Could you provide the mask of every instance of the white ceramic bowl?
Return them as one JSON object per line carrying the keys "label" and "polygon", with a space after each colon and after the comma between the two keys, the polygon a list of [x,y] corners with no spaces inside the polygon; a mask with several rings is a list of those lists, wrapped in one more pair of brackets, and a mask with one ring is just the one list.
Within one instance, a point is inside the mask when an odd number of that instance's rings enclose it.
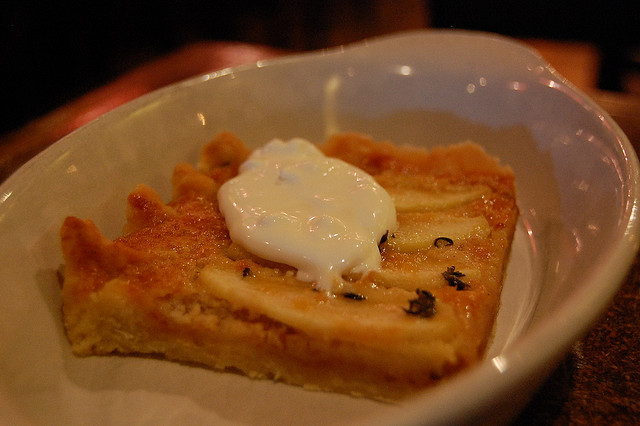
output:
{"label": "white ceramic bowl", "polygon": [[[192,423],[329,424],[449,424],[455,422],[490,422],[511,418],[571,346],[593,324],[617,290],[636,253],[638,242],[638,161],[626,137],[608,115],[558,75],[536,53],[506,38],[469,32],[426,31],[373,40],[330,51],[301,55],[216,72],[157,91],[119,108],[64,138],[12,175],[0,188],[0,424],[188,424]],[[61,325],[59,286],[55,274],[62,262],[57,230],[67,214],[92,219],[111,237],[117,236],[124,222],[125,197],[137,183],[147,183],[169,198],[171,169],[179,161],[195,162],[199,148],[220,130],[232,130],[250,144],[258,146],[275,137],[301,136],[318,142],[337,130],[362,131],[378,139],[430,146],[472,139],[515,169],[521,212],[503,295],[496,336],[484,363],[397,406],[296,388],[154,359],[123,357],[75,358],[71,353]]]}

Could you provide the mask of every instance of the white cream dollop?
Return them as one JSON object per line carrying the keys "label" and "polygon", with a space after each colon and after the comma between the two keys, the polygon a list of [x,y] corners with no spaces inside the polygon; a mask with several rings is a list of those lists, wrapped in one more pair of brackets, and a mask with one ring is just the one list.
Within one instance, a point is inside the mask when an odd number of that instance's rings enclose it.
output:
{"label": "white cream dollop", "polygon": [[286,142],[276,138],[255,152],[240,167],[238,176],[228,181],[218,190],[218,201],[232,240],[250,252],[265,259],[293,266],[297,269],[297,278],[306,282],[314,282],[318,290],[332,292],[344,274],[351,272],[361,273],[379,268],[381,260],[378,244],[386,232],[395,230],[396,224],[396,211],[391,197],[369,174],[341,160],[327,157],[312,143],[300,138],[295,138]]}

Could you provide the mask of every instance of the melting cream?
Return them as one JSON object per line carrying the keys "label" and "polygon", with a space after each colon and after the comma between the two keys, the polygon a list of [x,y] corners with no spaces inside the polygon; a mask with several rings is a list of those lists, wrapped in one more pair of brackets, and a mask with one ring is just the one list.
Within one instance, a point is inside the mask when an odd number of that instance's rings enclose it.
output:
{"label": "melting cream", "polygon": [[238,176],[228,181],[218,191],[218,201],[232,240],[250,252],[265,259],[293,266],[297,269],[297,279],[315,283],[317,289],[331,293],[342,281],[342,275],[349,273],[363,273],[380,267],[381,258],[378,245],[385,233],[396,228],[396,214],[393,202],[388,193],[367,173],[343,161],[327,157],[313,144],[303,139],[296,138],[286,142],[276,139],[254,152],[240,168]]}

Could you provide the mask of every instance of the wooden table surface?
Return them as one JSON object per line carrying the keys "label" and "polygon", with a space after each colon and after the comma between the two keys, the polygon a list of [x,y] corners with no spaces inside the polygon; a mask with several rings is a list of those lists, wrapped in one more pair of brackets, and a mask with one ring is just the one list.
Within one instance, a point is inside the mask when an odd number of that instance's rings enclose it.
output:
{"label": "wooden table surface", "polygon": [[[588,335],[574,345],[567,357],[548,379],[516,420],[515,424],[640,424],[640,256],[634,263],[621,289],[601,319]],[[18,130],[0,139],[0,183],[30,158],[67,133],[112,108],[145,93],[177,80],[229,66],[275,56],[281,53],[269,48],[241,44],[208,42],[189,46],[175,53],[148,64],[124,76],[110,84],[58,109]],[[607,111],[623,129],[639,153],[640,147],[640,100],[637,96],[591,91],[589,95]]]}

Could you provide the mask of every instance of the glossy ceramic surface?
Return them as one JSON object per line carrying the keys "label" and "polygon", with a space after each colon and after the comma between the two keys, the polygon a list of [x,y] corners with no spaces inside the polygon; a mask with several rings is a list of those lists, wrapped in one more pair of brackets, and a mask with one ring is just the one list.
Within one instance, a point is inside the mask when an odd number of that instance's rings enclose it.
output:
{"label": "glossy ceramic surface", "polygon": [[[459,421],[484,423],[507,419],[517,411],[566,351],[594,322],[615,293],[638,247],[638,161],[625,135],[602,110],[553,71],[536,53],[508,39],[480,33],[427,31],[373,40],[338,49],[296,56],[220,71],[160,90],[113,111],[64,138],[23,167],[0,187],[0,424],[192,424],[332,424],[446,424]],[[380,139],[429,146],[472,139],[513,167],[516,174],[521,214],[506,279],[494,342],[483,364],[397,406],[319,392],[153,359],[124,357],[74,358],[61,326],[59,286],[56,274],[62,263],[57,230],[67,214],[92,219],[110,237],[117,236],[124,222],[125,197],[137,183],[147,183],[169,198],[171,168],[180,161],[195,162],[200,147],[220,130],[231,130],[255,147],[271,139],[299,136],[318,142],[337,130],[361,131]]]}

